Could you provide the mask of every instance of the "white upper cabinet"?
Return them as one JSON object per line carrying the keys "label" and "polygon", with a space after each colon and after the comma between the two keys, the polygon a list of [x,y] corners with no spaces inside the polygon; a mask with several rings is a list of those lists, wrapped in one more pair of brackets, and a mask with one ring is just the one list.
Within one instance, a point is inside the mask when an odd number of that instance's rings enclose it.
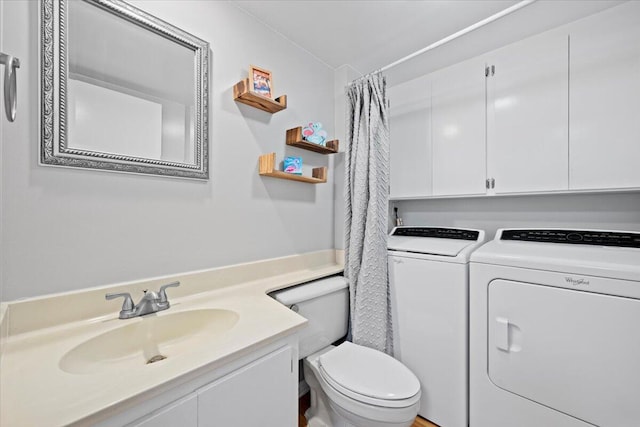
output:
{"label": "white upper cabinet", "polygon": [[486,56],[489,72],[487,78],[487,126],[488,178],[493,180],[495,193],[514,193],[568,190],[568,37],[565,31],[552,31],[509,45]]}
{"label": "white upper cabinet", "polygon": [[390,104],[390,198],[406,198],[430,196],[432,192],[431,157],[431,90],[429,76],[424,76],[417,79],[398,85],[389,88],[388,93]]}
{"label": "white upper cabinet", "polygon": [[515,43],[476,58],[465,61],[389,89],[391,104],[391,199],[448,196],[640,188],[640,1],[630,1],[578,21]]}
{"label": "white upper cabinet", "polygon": [[579,21],[570,26],[570,149],[570,189],[596,189],[640,187],[640,2],[632,1]]}
{"label": "white upper cabinet", "polygon": [[485,194],[486,164],[485,89],[485,61],[481,58],[475,58],[438,71],[432,74],[432,153],[433,195],[464,195]]}

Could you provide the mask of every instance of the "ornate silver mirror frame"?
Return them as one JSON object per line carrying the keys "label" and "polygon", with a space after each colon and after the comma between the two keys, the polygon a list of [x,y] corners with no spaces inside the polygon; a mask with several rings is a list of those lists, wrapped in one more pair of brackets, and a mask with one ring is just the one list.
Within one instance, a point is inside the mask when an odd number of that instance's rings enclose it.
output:
{"label": "ornate silver mirror frame", "polygon": [[190,123],[184,125],[193,151],[185,161],[167,160],[75,147],[69,145],[68,112],[70,108],[67,89],[69,85],[68,0],[41,0],[41,14],[40,18],[41,44],[41,141],[40,160],[41,164],[146,174],[202,179],[209,179],[208,142],[208,119],[209,43],[198,38],[120,0],[81,0],[105,12],[134,24],[145,30],[156,34],[193,52],[193,98],[189,106],[181,106],[191,110]]}

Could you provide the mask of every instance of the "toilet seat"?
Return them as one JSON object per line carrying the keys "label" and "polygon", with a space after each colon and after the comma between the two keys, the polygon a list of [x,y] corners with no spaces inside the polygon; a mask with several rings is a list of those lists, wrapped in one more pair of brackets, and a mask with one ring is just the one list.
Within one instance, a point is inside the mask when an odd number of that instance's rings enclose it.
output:
{"label": "toilet seat", "polygon": [[416,403],[420,398],[420,383],[413,373],[400,362],[388,355],[376,350],[346,342],[333,349],[321,355],[318,359],[319,372],[327,384],[343,395],[359,402],[380,407],[395,408],[407,407]]}

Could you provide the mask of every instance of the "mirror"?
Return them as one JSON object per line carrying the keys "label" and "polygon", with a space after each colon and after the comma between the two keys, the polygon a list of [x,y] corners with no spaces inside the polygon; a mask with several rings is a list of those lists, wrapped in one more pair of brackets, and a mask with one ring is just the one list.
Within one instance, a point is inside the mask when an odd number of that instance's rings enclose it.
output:
{"label": "mirror", "polygon": [[208,43],[119,0],[42,0],[41,5],[41,164],[202,179],[208,179]]}

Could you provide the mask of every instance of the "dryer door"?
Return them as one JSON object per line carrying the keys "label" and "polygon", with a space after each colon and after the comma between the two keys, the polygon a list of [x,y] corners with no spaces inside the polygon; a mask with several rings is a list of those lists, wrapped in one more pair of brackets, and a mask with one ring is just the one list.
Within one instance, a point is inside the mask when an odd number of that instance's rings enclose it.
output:
{"label": "dryer door", "polygon": [[602,426],[636,426],[640,415],[640,300],[504,280],[494,280],[489,284],[488,337],[488,371],[490,379],[500,388],[590,423]]}

